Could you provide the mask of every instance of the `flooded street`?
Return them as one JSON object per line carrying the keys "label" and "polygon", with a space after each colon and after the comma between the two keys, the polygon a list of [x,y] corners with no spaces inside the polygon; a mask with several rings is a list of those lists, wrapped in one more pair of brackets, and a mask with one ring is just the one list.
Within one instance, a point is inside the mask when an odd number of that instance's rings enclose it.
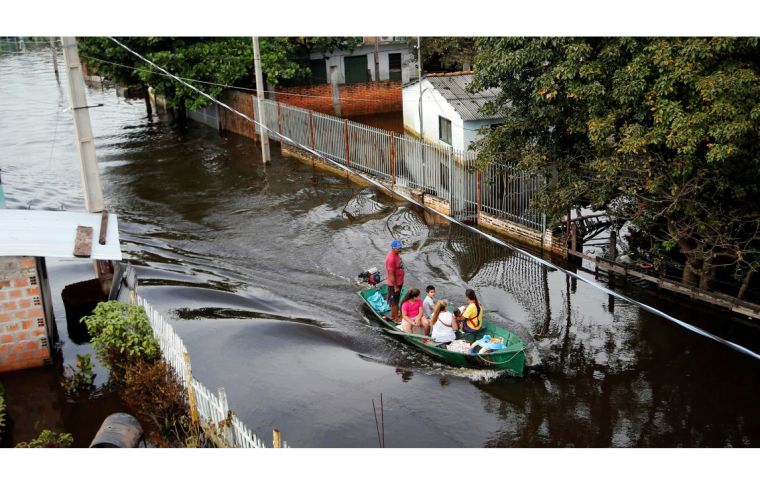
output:
{"label": "flooded street", "polygon": [[[118,215],[123,256],[139,269],[142,295],[166,315],[189,349],[195,374],[208,388],[226,388],[230,406],[249,427],[266,438],[274,426],[293,447],[374,447],[378,445],[372,402],[383,394],[386,447],[574,446],[579,447],[760,446],[760,419],[756,413],[760,379],[757,361],[626,303],[611,300],[603,292],[488,241],[436,217],[281,155],[273,142],[272,164],[264,168],[253,141],[196,124],[178,125],[166,119],[146,118],[144,101],[118,98],[114,89],[95,87],[88,89],[90,110],[107,209]],[[371,266],[381,267],[391,239],[402,239],[409,286],[436,285],[438,297],[464,303],[464,288],[474,288],[494,322],[517,333],[540,356],[541,368],[521,378],[443,366],[383,333],[357,295],[356,274]],[[64,84],[56,83],[48,50],[22,54],[0,53],[0,161],[7,208],[83,210],[77,152]],[[760,343],[757,330],[732,321],[721,311],[624,284],[624,292],[670,314],[757,351]],[[67,284],[93,277],[88,261],[47,260],[64,363],[72,364],[76,354],[93,352],[88,344],[78,345],[69,339],[60,291]],[[9,409],[22,384],[50,382],[48,368],[19,375],[0,375],[8,393]],[[70,432],[82,422],[69,408],[57,421]],[[99,367],[97,380],[103,382],[108,374]]]}

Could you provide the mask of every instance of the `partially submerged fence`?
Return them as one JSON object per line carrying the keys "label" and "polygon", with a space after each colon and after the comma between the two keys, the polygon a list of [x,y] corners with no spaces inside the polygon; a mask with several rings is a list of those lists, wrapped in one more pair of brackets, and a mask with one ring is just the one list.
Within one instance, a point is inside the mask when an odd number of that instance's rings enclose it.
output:
{"label": "partially submerged fence", "polygon": [[[265,443],[255,434],[230,410],[224,388],[219,388],[215,394],[192,375],[189,353],[182,340],[175,332],[172,327],[159,312],[135,291],[136,277],[132,268],[128,267],[124,277],[129,290],[130,302],[144,308],[164,359],[171,367],[178,382],[187,390],[190,404],[191,416],[202,422],[207,431],[223,441],[225,446],[244,448],[266,448]],[[275,445],[288,448],[287,442],[280,443],[279,438],[274,438]],[[125,295],[119,295],[119,299],[123,299]]]}
{"label": "partially submerged fence", "polygon": [[[536,192],[545,186],[545,179],[520,171],[513,165],[506,163],[491,164],[484,172],[475,170],[476,152],[458,150],[451,147],[431,144],[411,136],[388,131],[267,99],[262,101],[268,134],[271,139],[295,146],[306,145],[333,161],[379,178],[393,186],[397,185],[417,189],[448,201],[450,215],[461,220],[479,222],[483,213],[506,219],[542,233],[546,230],[546,217],[532,207],[532,200]],[[251,96],[255,118],[260,118],[256,98]],[[262,130],[257,124],[255,133],[260,134]]]}

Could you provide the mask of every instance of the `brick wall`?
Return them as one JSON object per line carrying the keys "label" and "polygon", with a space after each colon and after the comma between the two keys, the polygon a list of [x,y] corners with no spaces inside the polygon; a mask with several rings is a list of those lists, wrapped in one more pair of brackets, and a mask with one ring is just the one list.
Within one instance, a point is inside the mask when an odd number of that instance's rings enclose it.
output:
{"label": "brick wall", "polygon": [[403,110],[402,95],[402,87],[401,82],[395,81],[381,81],[375,82],[352,84],[343,84],[339,86],[341,106],[343,116],[365,115],[379,113],[399,112]]}
{"label": "brick wall", "polygon": [[0,372],[9,371],[42,366],[50,360],[50,351],[39,278],[35,257],[0,257]]}
{"label": "brick wall", "polygon": [[331,115],[335,115],[333,104],[332,91],[332,84],[318,84],[320,85],[289,87],[277,87],[277,93],[276,98],[279,102],[290,105]]}

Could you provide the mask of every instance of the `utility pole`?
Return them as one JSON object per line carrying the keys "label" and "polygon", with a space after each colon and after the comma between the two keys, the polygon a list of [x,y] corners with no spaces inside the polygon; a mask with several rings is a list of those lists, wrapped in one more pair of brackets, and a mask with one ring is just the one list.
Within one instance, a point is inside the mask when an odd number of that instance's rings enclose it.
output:
{"label": "utility pole", "polygon": [[58,79],[59,75],[57,60],[57,55],[55,41],[54,37],[50,37],[49,41],[52,53],[52,60],[56,77]]}
{"label": "utility pole", "polygon": [[80,156],[80,168],[86,208],[89,212],[101,212],[104,208],[104,203],[96,156],[90,119],[85,92],[85,86],[75,37],[61,37],[66,73],[68,81],[69,105],[74,121],[77,145]]}
{"label": "utility pole", "polygon": [[379,41],[380,37],[375,37],[374,48],[374,56],[375,70],[374,68],[375,76],[375,82],[380,80],[379,49]]}
{"label": "utility pole", "polygon": [[265,128],[266,122],[266,118],[264,110],[264,105],[262,101],[264,97],[264,88],[258,37],[253,37],[253,42],[254,60],[257,94],[257,103],[259,116],[256,120],[261,124],[260,131],[260,136],[262,151],[262,160],[265,164],[270,162],[270,155],[268,133]]}

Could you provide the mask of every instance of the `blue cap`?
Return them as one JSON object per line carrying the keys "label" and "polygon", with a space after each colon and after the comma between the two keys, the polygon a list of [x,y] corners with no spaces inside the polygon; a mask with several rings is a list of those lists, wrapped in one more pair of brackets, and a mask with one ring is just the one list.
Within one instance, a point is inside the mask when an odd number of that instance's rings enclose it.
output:
{"label": "blue cap", "polygon": [[402,248],[402,244],[400,240],[394,239],[391,243],[391,248],[396,249],[400,249]]}

